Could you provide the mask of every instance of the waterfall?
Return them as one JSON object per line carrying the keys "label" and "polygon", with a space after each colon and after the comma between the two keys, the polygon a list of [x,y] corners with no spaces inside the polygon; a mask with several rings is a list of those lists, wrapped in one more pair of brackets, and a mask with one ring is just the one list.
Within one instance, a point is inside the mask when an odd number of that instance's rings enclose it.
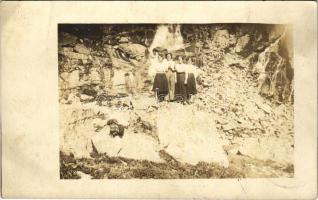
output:
{"label": "waterfall", "polygon": [[150,47],[150,51],[155,48],[158,47],[160,47],[168,50],[169,52],[181,49],[184,49],[184,45],[183,40],[180,29],[180,25],[173,25],[169,24],[171,25],[159,25],[157,28],[157,30],[153,41]]}
{"label": "waterfall", "polygon": [[265,68],[270,59],[270,57],[269,57],[271,52],[276,52],[276,54],[279,50],[279,43],[283,37],[284,37],[286,33],[286,29],[284,29],[283,33],[273,42],[262,52],[259,55],[257,63],[255,65],[254,71],[260,73],[265,73]]}

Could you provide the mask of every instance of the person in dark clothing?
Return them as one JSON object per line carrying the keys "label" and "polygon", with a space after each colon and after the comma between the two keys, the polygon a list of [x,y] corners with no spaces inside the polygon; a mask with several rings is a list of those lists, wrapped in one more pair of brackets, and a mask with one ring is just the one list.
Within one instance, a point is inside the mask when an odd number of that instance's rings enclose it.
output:
{"label": "person in dark clothing", "polygon": [[187,102],[188,102],[187,87],[188,74],[186,68],[187,68],[185,64],[183,62],[183,58],[182,56],[178,56],[178,60],[176,64],[175,65],[175,69],[177,73],[177,79],[175,89],[175,99],[184,103]]}
{"label": "person in dark clothing", "polygon": [[190,57],[187,59],[186,70],[188,74],[187,85],[187,94],[189,99],[192,97],[190,96],[197,94],[196,83],[196,78],[197,74],[196,65],[195,67],[192,63],[192,58]]}
{"label": "person in dark clothing", "polygon": [[154,91],[156,99],[160,101],[163,101],[165,97],[168,93],[169,89],[168,88],[168,80],[166,74],[167,69],[166,62],[163,62],[163,55],[159,54],[158,57],[158,62],[153,63],[150,67],[149,72],[149,74],[153,77],[154,75],[152,91]]}

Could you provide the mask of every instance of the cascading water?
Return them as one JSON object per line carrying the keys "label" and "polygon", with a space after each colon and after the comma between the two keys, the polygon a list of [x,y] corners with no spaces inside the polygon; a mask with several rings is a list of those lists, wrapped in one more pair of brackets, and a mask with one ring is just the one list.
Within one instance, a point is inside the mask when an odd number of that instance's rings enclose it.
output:
{"label": "cascading water", "polygon": [[276,41],[269,45],[263,52],[259,54],[258,60],[255,66],[254,70],[259,73],[265,73],[265,67],[271,58],[269,56],[271,52],[276,52],[276,54],[279,50],[279,43],[281,39],[285,36],[286,32],[286,30],[284,30],[282,34],[276,40]]}
{"label": "cascading water", "polygon": [[154,39],[150,47],[150,51],[157,47],[160,47],[164,49],[167,49],[169,52],[181,49],[184,49],[184,45],[183,40],[180,29],[180,25],[159,25],[156,32]]}

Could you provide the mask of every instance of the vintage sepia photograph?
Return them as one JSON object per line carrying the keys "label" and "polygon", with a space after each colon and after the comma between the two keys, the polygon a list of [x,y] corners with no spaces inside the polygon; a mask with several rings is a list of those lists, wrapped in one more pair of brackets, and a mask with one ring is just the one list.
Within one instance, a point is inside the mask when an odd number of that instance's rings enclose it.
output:
{"label": "vintage sepia photograph", "polygon": [[59,159],[60,179],[188,179],[243,178],[294,178],[294,88],[293,41],[292,26],[285,24],[260,24],[248,23],[194,24],[58,24],[58,77],[59,111]]}
{"label": "vintage sepia photograph", "polygon": [[316,199],[317,192],[317,3],[310,1],[131,1],[81,1],[77,2],[59,1],[2,1],[0,5],[0,22],[1,110],[1,135],[2,151],[1,193],[3,198],[59,198],[153,199]]}

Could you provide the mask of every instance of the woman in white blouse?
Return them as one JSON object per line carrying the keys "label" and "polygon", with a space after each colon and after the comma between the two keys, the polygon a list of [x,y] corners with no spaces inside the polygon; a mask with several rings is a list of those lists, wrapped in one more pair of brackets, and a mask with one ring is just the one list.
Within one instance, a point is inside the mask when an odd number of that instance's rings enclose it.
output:
{"label": "woman in white blouse", "polygon": [[187,78],[188,80],[187,66],[184,64],[182,56],[178,56],[178,59],[175,65],[176,75],[177,73],[176,79],[177,77],[175,88],[175,98],[176,100],[180,100],[180,98],[182,102],[186,102],[188,101],[187,88]]}
{"label": "woman in white blouse", "polygon": [[197,72],[196,65],[195,67],[192,63],[192,59],[190,56],[187,60],[186,70],[188,75],[187,80],[187,90],[188,98],[189,98],[193,95],[197,94],[196,83]]}
{"label": "woman in white blouse", "polygon": [[156,92],[155,93],[155,97],[160,100],[164,100],[164,98],[168,93],[168,81],[166,76],[167,66],[166,62],[163,62],[163,55],[159,54],[158,55],[158,61],[151,64],[150,68],[149,69],[149,75],[154,78],[152,91]]}
{"label": "woman in white blouse", "polygon": [[151,54],[150,55],[150,63],[153,64],[157,62],[158,62],[158,50],[157,49],[153,49]]}

